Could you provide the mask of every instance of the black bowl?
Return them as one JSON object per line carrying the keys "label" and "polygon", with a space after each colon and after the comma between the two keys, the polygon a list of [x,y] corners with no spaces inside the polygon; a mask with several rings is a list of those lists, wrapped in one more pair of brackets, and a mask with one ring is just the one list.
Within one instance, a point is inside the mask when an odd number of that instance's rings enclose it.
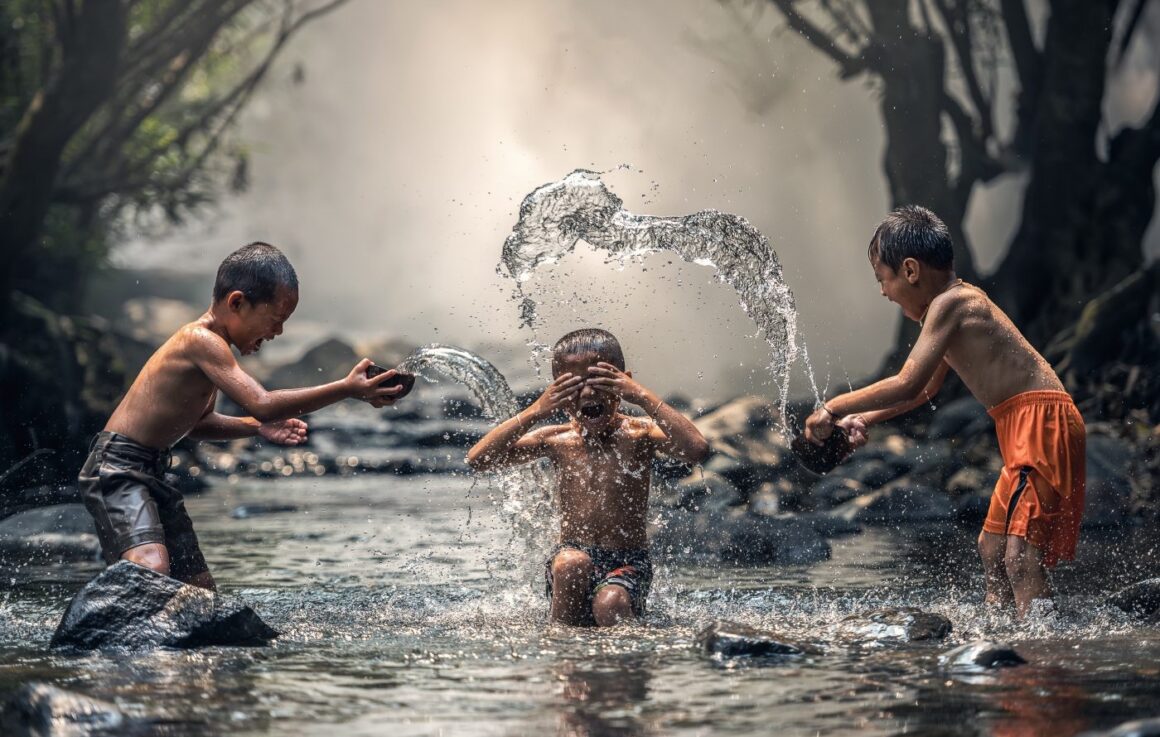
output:
{"label": "black bowl", "polygon": [[798,435],[791,443],[791,448],[801,466],[816,474],[825,474],[832,470],[849,456],[854,449],[844,428],[835,426],[831,435],[822,445],[817,445],[806,439],[804,433]]}
{"label": "black bowl", "polygon": [[[407,395],[412,390],[417,377],[413,374],[402,372],[397,372],[396,375],[384,381],[381,385],[384,387],[403,386],[403,391],[392,398],[396,401]],[[373,364],[367,368],[366,375],[371,378],[390,370]]]}

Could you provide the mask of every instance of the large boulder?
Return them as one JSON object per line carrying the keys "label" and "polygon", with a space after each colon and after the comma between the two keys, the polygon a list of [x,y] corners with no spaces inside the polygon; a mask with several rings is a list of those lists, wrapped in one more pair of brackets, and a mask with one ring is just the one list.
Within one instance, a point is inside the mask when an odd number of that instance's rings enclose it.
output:
{"label": "large boulder", "polygon": [[60,735],[120,734],[130,720],[113,704],[42,683],[26,683],[10,697],[0,712],[0,732],[11,737],[44,737]]}
{"label": "large boulder", "polygon": [[705,467],[724,476],[746,493],[768,479],[771,472],[789,461],[792,457],[780,423],[780,416],[777,405],[767,399],[759,397],[743,397],[729,402],[696,419],[694,423],[706,438],[716,455],[708,460]]}
{"label": "large boulder", "polygon": [[736,512],[723,519],[717,528],[701,530],[703,544],[716,548],[720,558],[725,561],[750,565],[770,564],[803,565],[830,559],[831,547],[811,523],[792,516],[768,516]]}
{"label": "large boulder", "polygon": [[706,655],[718,659],[743,657],[752,658],[782,658],[802,655],[814,651],[812,647],[788,640],[774,633],[762,631],[745,625],[726,621],[717,621],[702,630],[696,638],[696,645]]}
{"label": "large boulder", "polygon": [[1134,616],[1149,620],[1155,620],[1160,619],[1160,577],[1141,581],[1122,589],[1111,596],[1109,600],[1111,604]]}
{"label": "large boulder", "polygon": [[945,671],[975,673],[1002,667],[1011,667],[1027,663],[1010,645],[997,643],[985,640],[976,640],[955,648],[939,656],[939,664]]}
{"label": "large boulder", "polygon": [[252,609],[237,599],[185,584],[122,559],[87,584],[71,601],[49,644],[53,647],[85,650],[109,648],[141,649],[155,647],[189,648],[216,645],[261,645],[277,637],[278,633],[266,625]]}
{"label": "large boulder", "polygon": [[342,379],[361,358],[350,345],[336,338],[329,338],[309,349],[297,360],[278,367],[270,373],[267,383],[270,388],[286,388],[310,386]]}
{"label": "large boulder", "polygon": [[948,439],[965,440],[987,431],[993,426],[993,422],[982,405],[972,397],[964,397],[947,403],[938,409],[927,427],[927,439],[932,440],[941,440]]}
{"label": "large boulder", "polygon": [[876,489],[882,487],[906,472],[906,466],[899,463],[895,463],[874,456],[858,456],[852,458],[844,464],[833,471],[831,475],[856,481],[871,489]]}
{"label": "large boulder", "polygon": [[82,504],[58,504],[22,512],[0,521],[0,567],[14,567],[26,563],[57,563],[79,561],[95,561],[100,559],[100,545],[92,518]]}

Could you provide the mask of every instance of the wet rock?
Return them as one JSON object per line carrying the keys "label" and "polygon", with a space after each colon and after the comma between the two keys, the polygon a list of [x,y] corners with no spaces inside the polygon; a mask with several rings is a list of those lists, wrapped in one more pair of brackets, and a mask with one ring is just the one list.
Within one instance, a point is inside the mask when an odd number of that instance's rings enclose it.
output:
{"label": "wet rock", "polygon": [[0,713],[0,726],[5,734],[14,737],[47,737],[51,735],[81,735],[94,733],[104,733],[123,729],[128,721],[118,706],[46,684],[33,682],[24,685],[11,696]]}
{"label": "wet rock", "polygon": [[230,516],[235,519],[243,519],[274,514],[289,513],[298,511],[299,507],[295,505],[285,504],[251,504],[247,505],[240,505],[232,510]]}
{"label": "wet rock", "polygon": [[280,366],[271,371],[266,383],[271,388],[284,388],[310,386],[342,379],[361,358],[350,345],[336,338],[329,338],[309,349],[298,360]]}
{"label": "wet rock", "polygon": [[1084,732],[1078,737],[1160,737],[1160,718],[1153,718],[1126,722],[1108,731],[1096,732]]}
{"label": "wet rock", "polygon": [[1133,451],[1123,440],[1105,435],[1092,434],[1087,439],[1087,480],[1085,492],[1083,527],[1087,529],[1120,525],[1129,514],[1132,492],[1129,474]]}
{"label": "wet rock", "polygon": [[897,609],[884,609],[865,614],[852,615],[844,618],[838,626],[839,634],[848,639],[865,640],[880,642],[894,641],[905,642],[940,639],[949,634],[952,628],[951,622],[941,615],[925,612],[916,608],[906,607]]}
{"label": "wet rock", "polygon": [[768,479],[774,469],[790,462],[789,446],[782,433],[777,405],[765,398],[757,397],[743,397],[729,402],[696,419],[694,423],[706,438],[715,454],[705,465],[706,470],[712,470],[728,479],[745,494]]}
{"label": "wet rock", "polygon": [[878,458],[868,457],[852,458],[839,468],[832,472],[833,475],[856,481],[871,489],[877,489],[897,478],[905,471],[905,467],[899,466]]}
{"label": "wet rock", "polygon": [[957,647],[939,656],[940,666],[947,670],[958,672],[977,672],[996,668],[1016,666],[1027,662],[1010,645],[997,643],[985,640],[976,640]]}
{"label": "wet rock", "polygon": [[1160,578],[1154,578],[1135,583],[1113,594],[1109,600],[1111,604],[1134,616],[1150,620],[1160,619]]}
{"label": "wet rock", "polygon": [[122,559],[111,566],[86,585],[71,601],[51,641],[50,646],[76,649],[173,647],[184,648],[217,645],[260,645],[274,639],[278,634],[261,620],[254,611],[239,600],[185,584]]}
{"label": "wet rock", "polygon": [[856,534],[862,532],[862,526],[856,522],[825,512],[813,512],[799,513],[794,516],[799,521],[809,524],[818,534],[828,538],[838,536]]}
{"label": "wet rock", "polygon": [[755,629],[746,625],[725,621],[717,621],[702,630],[696,638],[696,645],[704,654],[717,658],[735,658],[740,657],[759,658],[797,656],[810,652],[810,648],[788,641],[776,634]]}
{"label": "wet rock", "polygon": [[855,479],[831,475],[820,480],[811,487],[809,494],[810,507],[819,510],[826,510],[831,509],[859,496],[869,493],[870,489],[866,485]]}
{"label": "wet rock", "polygon": [[698,529],[702,543],[711,547],[715,544],[721,560],[749,565],[763,564],[803,565],[830,559],[831,547],[810,523],[794,517],[771,517],[743,513],[727,516],[716,529]]}
{"label": "wet rock", "polygon": [[951,475],[945,485],[947,492],[956,497],[966,494],[978,494],[985,491],[989,495],[996,480],[993,475],[979,468],[967,466],[960,469]]}
{"label": "wet rock", "polygon": [[0,567],[14,566],[26,563],[56,563],[80,561],[95,561],[100,559],[100,546],[92,518],[82,504],[60,504],[21,512],[0,522]]}
{"label": "wet rock", "polygon": [[666,506],[693,511],[715,514],[723,514],[730,509],[745,504],[745,497],[732,483],[717,474],[707,471],[689,476],[673,485],[673,491],[664,498]]}
{"label": "wet rock", "polygon": [[945,494],[929,487],[902,481],[885,488],[859,497],[833,510],[833,514],[851,521],[870,524],[951,520],[954,516],[954,507]]}
{"label": "wet rock", "polygon": [[982,405],[972,397],[965,397],[947,403],[937,410],[927,429],[927,438],[931,440],[950,439],[964,440],[987,431],[993,426],[993,422]]}
{"label": "wet rock", "polygon": [[902,455],[904,459],[910,466],[909,474],[911,478],[929,478],[932,483],[940,483],[946,478],[957,471],[962,462],[949,440],[935,440],[921,443],[905,450]]}

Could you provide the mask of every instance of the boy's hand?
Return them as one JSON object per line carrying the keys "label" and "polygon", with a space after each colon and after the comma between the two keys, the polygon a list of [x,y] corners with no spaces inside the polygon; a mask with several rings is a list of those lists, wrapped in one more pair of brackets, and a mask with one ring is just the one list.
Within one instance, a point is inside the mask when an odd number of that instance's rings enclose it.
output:
{"label": "boy's hand", "polygon": [[823,404],[806,419],[805,426],[805,436],[807,440],[817,445],[822,445],[831,435],[836,422],[833,415]]}
{"label": "boy's hand", "polygon": [[868,440],[868,431],[866,423],[862,416],[856,414],[843,417],[835,423],[837,427],[841,427],[846,430],[848,439],[853,449],[859,448],[867,444]]}
{"label": "boy's hand", "polygon": [[646,405],[651,393],[627,373],[622,371],[612,364],[601,362],[588,368],[589,375],[587,380],[596,390],[616,396],[626,401],[650,411]]}
{"label": "boy's hand", "polygon": [[582,378],[568,373],[564,373],[554,380],[537,400],[529,407],[527,411],[533,421],[545,418],[575,400],[581,389],[583,384]]}
{"label": "boy's hand", "polygon": [[343,381],[346,386],[349,397],[363,400],[378,408],[392,405],[396,400],[398,394],[402,393],[405,388],[401,385],[383,388],[380,384],[397,375],[397,370],[391,369],[372,378],[367,377],[367,368],[373,364],[372,359],[365,358],[357,364]]}
{"label": "boy's hand", "polygon": [[269,441],[280,445],[295,446],[306,441],[308,424],[297,418],[283,420],[263,423],[258,428],[259,436]]}

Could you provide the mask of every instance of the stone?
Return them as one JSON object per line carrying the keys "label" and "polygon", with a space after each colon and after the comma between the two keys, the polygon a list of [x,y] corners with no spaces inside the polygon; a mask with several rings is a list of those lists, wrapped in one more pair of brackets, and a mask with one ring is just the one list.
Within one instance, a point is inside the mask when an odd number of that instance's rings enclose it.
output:
{"label": "stone", "polygon": [[109,648],[138,649],[157,647],[189,648],[216,645],[261,645],[277,637],[278,633],[266,625],[253,610],[238,599],[188,585],[125,560],[121,560],[109,567],[85,586],[71,601],[50,643],[51,647],[84,650]]}
{"label": "stone", "polygon": [[295,505],[270,503],[272,504],[256,504],[240,505],[232,510],[230,516],[235,519],[243,519],[274,514],[289,513],[298,511],[299,507]]}
{"label": "stone", "polygon": [[100,545],[92,518],[82,504],[59,504],[25,511],[0,521],[0,566],[15,566],[26,563],[58,563],[84,561],[96,561],[100,559]]}
{"label": "stone", "polygon": [[1160,717],[1143,720],[1137,720],[1123,723],[1108,731],[1094,732],[1084,732],[1078,737],[1160,737]]}
{"label": "stone", "polygon": [[843,619],[838,626],[839,633],[847,639],[881,642],[909,642],[925,640],[941,639],[952,631],[951,621],[941,615],[926,612],[916,608],[905,607],[897,609],[883,609],[864,614],[851,615]]}
{"label": "stone", "polygon": [[85,735],[93,733],[119,733],[129,721],[119,708],[113,704],[43,683],[33,682],[24,685],[13,694],[0,712],[0,731],[13,737],[44,737],[50,735]]}
{"label": "stone", "polygon": [[966,466],[953,473],[947,481],[945,485],[947,492],[956,497],[966,494],[977,494],[982,491],[991,492],[997,479],[991,474],[976,467]]}
{"label": "stone", "polygon": [[955,513],[952,503],[944,493],[926,486],[901,481],[890,486],[854,499],[833,510],[833,514],[852,521],[869,524],[940,521],[953,519]]}
{"label": "stone", "polygon": [[792,516],[769,517],[743,513],[736,513],[725,518],[716,528],[698,530],[702,544],[712,545],[717,543],[720,558],[726,561],[750,565],[759,564],[803,565],[830,559],[831,547],[808,521],[804,521]]}
{"label": "stone", "polygon": [[943,653],[939,658],[939,665],[947,670],[957,672],[977,672],[996,668],[1017,666],[1028,662],[1009,645],[983,640],[975,640]]}
{"label": "stone", "polygon": [[840,476],[830,475],[820,480],[811,487],[809,494],[810,505],[813,509],[828,510],[871,491],[866,485],[857,480]]}
{"label": "stone", "polygon": [[927,438],[931,440],[954,439],[965,440],[988,430],[993,426],[993,422],[982,405],[972,397],[964,397],[947,403],[937,410],[927,428]]}
{"label": "stone", "polygon": [[868,457],[854,457],[838,469],[832,472],[832,475],[857,481],[871,489],[880,488],[898,477],[904,472],[905,468],[878,458]]}
{"label": "stone", "polygon": [[725,621],[717,621],[702,630],[696,638],[696,645],[704,654],[718,659],[743,657],[752,658],[789,657],[800,656],[815,649],[789,641],[776,634],[755,629],[746,625]]}
{"label": "stone", "polygon": [[361,358],[350,345],[336,338],[329,338],[307,350],[299,359],[280,366],[271,371],[266,383],[271,388],[284,388],[316,385],[344,378]]}
{"label": "stone", "polygon": [[1154,578],[1138,582],[1122,589],[1111,596],[1109,602],[1120,609],[1136,617],[1152,620],[1160,618],[1160,578]]}

